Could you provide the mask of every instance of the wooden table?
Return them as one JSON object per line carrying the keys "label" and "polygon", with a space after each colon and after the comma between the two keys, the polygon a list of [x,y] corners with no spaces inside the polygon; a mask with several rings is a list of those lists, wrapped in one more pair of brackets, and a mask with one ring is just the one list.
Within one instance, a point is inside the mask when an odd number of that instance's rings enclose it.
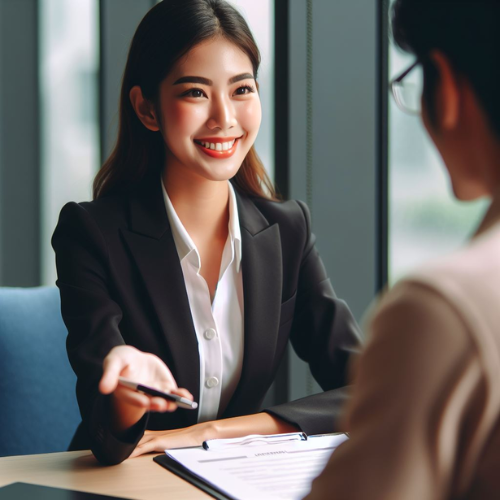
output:
{"label": "wooden table", "polygon": [[212,498],[187,482],[179,478],[153,461],[153,454],[127,460],[116,466],[105,467],[100,465],[89,451],[79,451],[36,455],[5,457],[0,458],[0,487],[15,482],[23,482],[70,489],[133,499],[153,500],[166,498],[191,500],[207,499]]}

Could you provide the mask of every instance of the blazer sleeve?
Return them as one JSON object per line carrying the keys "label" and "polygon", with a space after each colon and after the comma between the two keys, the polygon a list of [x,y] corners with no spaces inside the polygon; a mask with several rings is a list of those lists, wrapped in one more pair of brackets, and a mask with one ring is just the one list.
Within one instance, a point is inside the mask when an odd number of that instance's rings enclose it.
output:
{"label": "blazer sleeve", "polygon": [[462,433],[465,423],[470,424],[481,412],[484,383],[476,347],[457,311],[438,293],[417,284],[398,286],[373,318],[370,329],[370,340],[358,363],[353,397],[349,405],[348,420],[350,439],[335,450],[325,469],[314,482],[308,500],[333,498],[359,500],[369,498],[375,500],[443,500],[452,496],[452,480],[463,473],[457,463],[465,445],[472,441]]}
{"label": "blazer sleeve", "polygon": [[342,410],[348,398],[348,389],[347,384],[349,359],[351,355],[359,349],[361,340],[360,330],[346,303],[336,296],[318,252],[315,247],[315,238],[310,229],[310,216],[306,205],[298,201],[304,218],[304,224],[307,235],[300,267],[296,303],[290,333],[290,341],[297,355],[308,364],[315,379],[325,392],[264,410],[295,425],[308,434],[335,432],[342,430],[340,422]]}
{"label": "blazer sleeve", "polygon": [[125,343],[120,333],[119,326],[122,316],[122,312],[118,304],[113,300],[109,277],[109,261],[106,242],[98,225],[84,204],[69,203],[62,209],[59,220],[52,239],[52,244],[56,254],[56,262],[58,277],[56,285],[60,288],[62,317],[68,330],[67,349],[69,360],[77,376],[77,397],[82,417],[84,432],[88,435],[90,447],[98,460],[106,464],[115,464],[121,462],[130,455],[143,434],[147,423],[147,415],[124,436],[115,437],[109,429],[109,399],[98,392],[98,384],[102,375],[102,362],[112,348]]}

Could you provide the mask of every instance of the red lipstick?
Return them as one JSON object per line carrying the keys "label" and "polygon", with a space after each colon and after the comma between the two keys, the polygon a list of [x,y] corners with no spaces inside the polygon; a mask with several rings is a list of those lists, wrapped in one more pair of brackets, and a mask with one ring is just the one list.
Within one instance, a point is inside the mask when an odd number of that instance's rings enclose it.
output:
{"label": "red lipstick", "polygon": [[224,159],[231,157],[235,152],[240,138],[229,137],[225,138],[217,137],[206,137],[208,138],[195,139],[194,142],[201,150],[205,154],[213,158]]}

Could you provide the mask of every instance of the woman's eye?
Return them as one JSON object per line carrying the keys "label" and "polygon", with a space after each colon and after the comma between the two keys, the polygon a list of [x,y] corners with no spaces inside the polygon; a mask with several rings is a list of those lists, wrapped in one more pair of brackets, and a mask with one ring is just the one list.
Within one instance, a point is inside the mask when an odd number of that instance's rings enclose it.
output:
{"label": "woman's eye", "polygon": [[191,89],[182,95],[189,97],[198,98],[206,97],[203,91],[203,90],[194,88],[196,89]]}
{"label": "woman's eye", "polygon": [[250,86],[246,85],[248,86],[243,86],[238,88],[235,92],[235,95],[244,95],[255,92],[254,91],[254,89]]}

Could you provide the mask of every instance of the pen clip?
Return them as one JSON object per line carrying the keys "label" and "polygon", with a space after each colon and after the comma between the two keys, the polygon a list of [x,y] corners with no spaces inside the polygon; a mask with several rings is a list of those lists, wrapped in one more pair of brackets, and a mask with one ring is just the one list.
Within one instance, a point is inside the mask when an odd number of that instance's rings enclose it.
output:
{"label": "pen clip", "polygon": [[204,440],[202,447],[206,450],[214,450],[227,449],[236,446],[244,446],[250,444],[269,444],[267,445],[277,444],[289,441],[304,441],[308,439],[307,435],[303,432],[298,432],[294,433],[290,433],[270,435],[250,435],[240,438]]}

